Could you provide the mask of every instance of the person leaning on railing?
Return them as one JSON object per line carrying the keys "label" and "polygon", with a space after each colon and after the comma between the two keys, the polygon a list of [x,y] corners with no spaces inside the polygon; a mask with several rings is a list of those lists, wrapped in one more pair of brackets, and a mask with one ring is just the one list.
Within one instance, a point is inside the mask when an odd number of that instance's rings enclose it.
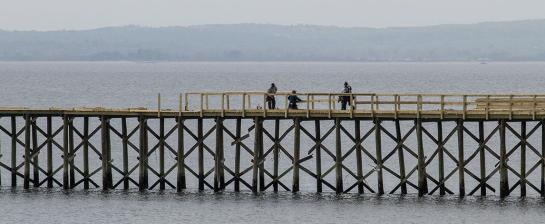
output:
{"label": "person leaning on railing", "polygon": [[277,88],[274,83],[271,83],[271,85],[269,89],[268,88],[267,93],[266,100],[268,105],[268,109],[276,109],[276,103],[274,94],[278,93],[277,92]]}
{"label": "person leaning on railing", "polygon": [[341,104],[341,110],[346,110],[347,106],[347,103],[350,107],[351,106],[350,97],[348,94],[353,93],[352,92],[352,88],[346,81],[344,84],[344,88],[342,92],[343,94],[347,94],[348,95],[343,95],[338,97],[340,98],[338,100]]}
{"label": "person leaning on railing", "polygon": [[288,97],[289,105],[289,109],[298,109],[297,103],[300,102],[304,101],[302,100],[296,95],[296,91],[294,90],[293,89],[291,93]]}

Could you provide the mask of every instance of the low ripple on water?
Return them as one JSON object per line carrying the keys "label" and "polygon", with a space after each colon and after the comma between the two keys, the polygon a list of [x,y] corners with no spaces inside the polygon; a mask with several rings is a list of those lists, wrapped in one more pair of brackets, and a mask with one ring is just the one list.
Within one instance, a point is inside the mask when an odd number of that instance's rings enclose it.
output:
{"label": "low ripple on water", "polygon": [[145,192],[117,190],[105,192],[98,190],[28,189],[0,189],[1,210],[0,223],[174,223],[386,223],[534,223],[545,218],[545,201],[540,198],[526,198],[510,197],[506,199],[501,199],[495,196],[480,197],[434,196],[419,197],[413,194],[405,195],[386,195],[382,196],[350,194],[337,195],[333,193],[300,193],[294,194],[287,192],[275,193],[269,192],[256,195],[250,192],[225,192],[215,193],[211,191],[198,192],[189,190],[178,193],[174,191]]}

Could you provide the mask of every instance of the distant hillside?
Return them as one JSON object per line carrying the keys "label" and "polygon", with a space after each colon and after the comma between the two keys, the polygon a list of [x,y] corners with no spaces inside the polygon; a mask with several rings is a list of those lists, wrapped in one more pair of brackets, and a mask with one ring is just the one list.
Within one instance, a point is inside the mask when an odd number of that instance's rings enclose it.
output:
{"label": "distant hillside", "polygon": [[484,23],[469,25],[446,25],[423,27],[373,29],[371,28],[347,28],[303,25],[289,26],[248,24],[153,28],[131,26],[79,31],[53,31],[47,32],[25,31],[0,31],[0,60],[113,60],[156,61],[166,60],[189,61],[205,60],[218,61],[266,60],[293,61],[309,60],[314,61],[460,61],[471,60],[505,60],[509,61],[532,60],[545,60],[545,20]]}

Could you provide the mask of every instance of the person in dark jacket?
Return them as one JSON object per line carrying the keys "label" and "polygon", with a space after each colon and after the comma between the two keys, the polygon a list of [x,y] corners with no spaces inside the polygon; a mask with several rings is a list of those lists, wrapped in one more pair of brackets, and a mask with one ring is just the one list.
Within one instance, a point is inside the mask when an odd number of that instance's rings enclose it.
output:
{"label": "person in dark jacket", "polygon": [[[339,100],[338,100],[341,104],[341,110],[346,110],[347,106],[347,105],[351,106],[350,97],[349,95],[342,95],[344,96],[339,96]],[[344,84],[344,88],[342,92],[343,93],[347,94],[352,93],[352,89],[350,85],[346,82]]]}
{"label": "person in dark jacket", "polygon": [[273,95],[277,93],[277,88],[274,83],[272,83],[270,88],[267,90],[267,94],[266,99],[268,105],[268,109],[276,109],[276,106],[275,95]]}
{"label": "person in dark jacket", "polygon": [[289,107],[289,109],[298,109],[297,103],[299,102],[303,102],[302,101],[296,94],[296,92],[294,89],[289,97],[288,95]]}

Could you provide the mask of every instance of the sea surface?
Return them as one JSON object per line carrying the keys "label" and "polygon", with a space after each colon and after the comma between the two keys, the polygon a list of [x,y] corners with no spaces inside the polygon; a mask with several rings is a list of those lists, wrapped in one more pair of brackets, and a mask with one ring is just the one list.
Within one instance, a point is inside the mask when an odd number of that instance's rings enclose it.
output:
{"label": "sea surface", "polygon": [[[111,107],[116,108],[139,107],[156,108],[157,93],[161,93],[163,108],[178,108],[178,95],[183,92],[214,91],[264,91],[273,81],[281,91],[296,89],[301,92],[341,92],[345,80],[351,84],[354,92],[407,93],[545,93],[545,62],[492,62],[484,64],[475,62],[457,63],[336,63],[314,62],[232,62],[150,63],[122,62],[0,62],[0,106],[41,108],[58,107]],[[495,195],[483,197],[429,196],[418,198],[413,193],[404,196],[396,195],[376,196],[372,194],[346,194],[338,196],[330,192],[319,194],[302,186],[302,192],[295,194],[287,192],[276,193],[268,192],[256,195],[246,191],[235,193],[230,190],[216,194],[210,191],[198,192],[194,186],[179,194],[171,190],[140,193],[134,190],[127,191],[117,190],[106,193],[98,190],[84,190],[38,189],[24,190],[20,187],[13,189],[6,186],[6,175],[2,174],[3,181],[0,191],[0,223],[244,223],[542,223],[545,218],[545,201],[534,194],[522,199],[515,194],[502,201]]]}

